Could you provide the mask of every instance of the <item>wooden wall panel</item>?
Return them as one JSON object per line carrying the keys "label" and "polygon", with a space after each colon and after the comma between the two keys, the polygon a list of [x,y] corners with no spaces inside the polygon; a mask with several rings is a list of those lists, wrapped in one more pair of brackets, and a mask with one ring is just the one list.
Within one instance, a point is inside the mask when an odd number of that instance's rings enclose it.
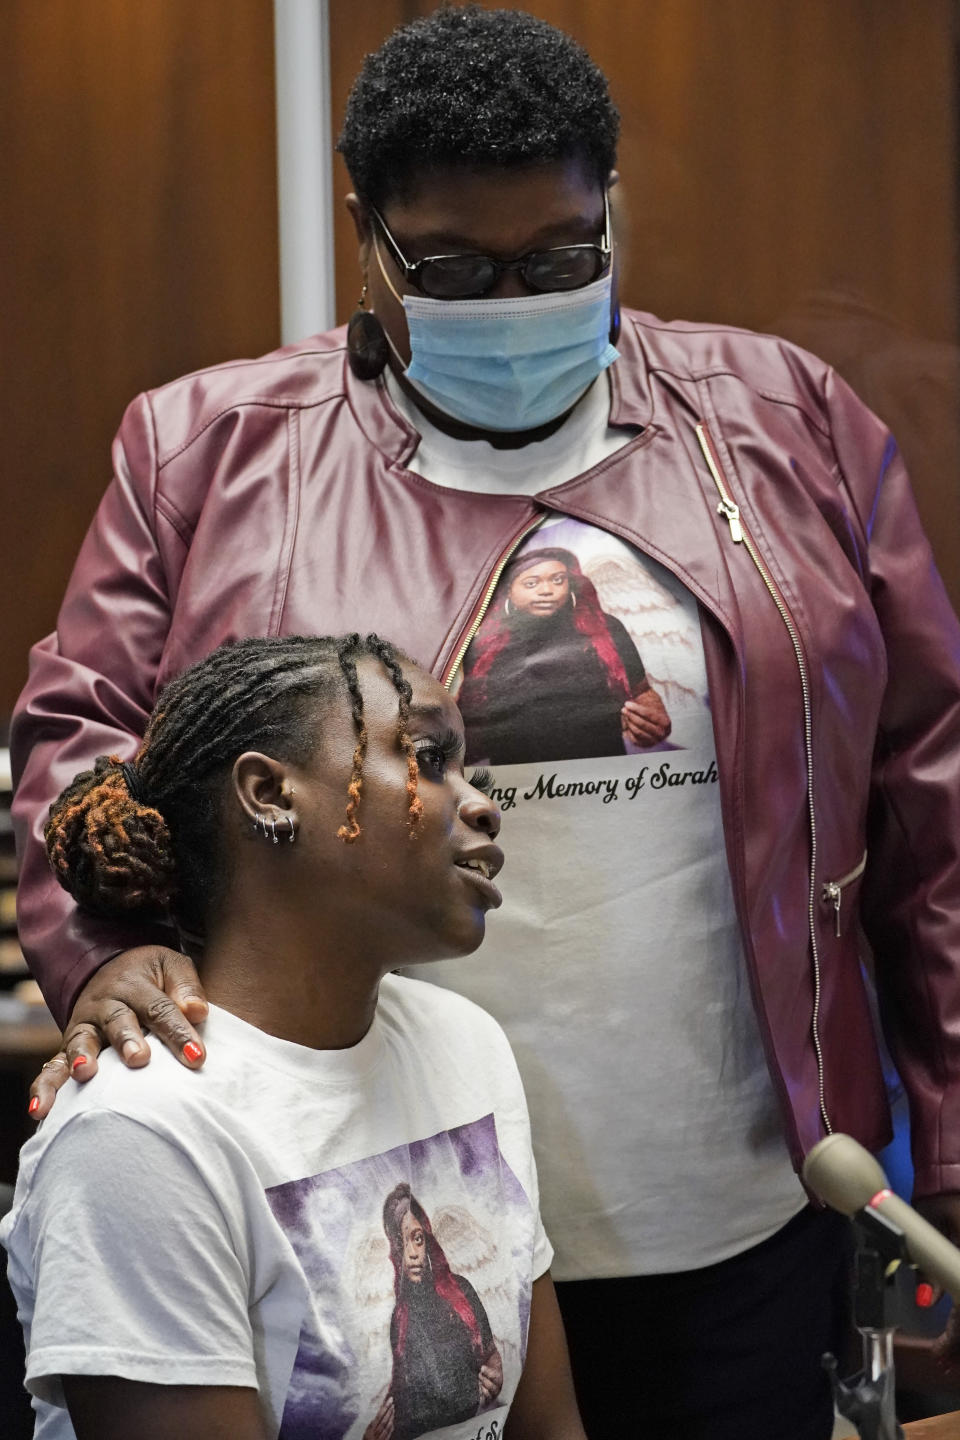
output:
{"label": "wooden wall panel", "polygon": [[[529,0],[528,8],[576,34],[606,71],[623,114],[621,211],[627,301],[663,315],[720,320],[779,331],[830,358],[899,432],[948,584],[960,601],[960,526],[957,347],[956,48],[951,0],[630,0]],[[0,718],[21,685],[28,643],[50,628],[75,549],[108,475],[108,445],[124,405],[137,390],[214,360],[264,351],[279,339],[271,0],[6,0],[0,63],[0,344],[4,358],[1,559],[5,603],[0,636]],[[429,0],[330,0],[334,123],[362,57],[397,24],[434,8]],[[346,320],[360,288],[352,228],[342,212],[336,226],[338,315]],[[334,178],[339,203],[349,184],[338,157]]]}
{"label": "wooden wall panel", "polygon": [[[830,360],[895,429],[914,476],[918,499],[955,604],[960,604],[960,377],[957,360],[957,54],[954,0],[613,0],[529,0],[525,7],[580,39],[608,76],[623,117],[619,211],[626,302],[668,318],[716,320],[784,334]],[[432,0],[332,1],[334,96],[337,118],[361,57],[399,22],[434,9]],[[360,285],[352,232],[342,220],[337,231],[339,315],[346,319]],[[347,179],[339,161],[336,182],[345,195]]]}
{"label": "wooden wall panel", "polygon": [[272,3],[261,0],[5,0],[0,66],[0,197],[4,209],[0,264],[0,348],[3,354],[2,432],[4,436],[0,546],[4,622],[0,626],[0,718],[8,710],[24,678],[28,645],[50,628],[76,549],[109,475],[109,445],[124,407],[137,391],[213,361],[270,349],[279,339]]}

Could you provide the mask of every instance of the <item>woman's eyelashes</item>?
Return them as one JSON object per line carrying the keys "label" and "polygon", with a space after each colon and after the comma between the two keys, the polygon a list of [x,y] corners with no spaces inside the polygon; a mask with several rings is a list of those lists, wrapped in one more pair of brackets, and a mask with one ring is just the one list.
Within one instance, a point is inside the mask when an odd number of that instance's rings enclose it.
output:
{"label": "woman's eyelashes", "polygon": [[480,768],[471,775],[468,782],[472,787],[485,795],[489,796],[493,787],[493,776],[491,771],[485,768]]}
{"label": "woman's eyelashes", "polygon": [[458,758],[462,753],[464,746],[463,738],[453,730],[448,730],[441,735],[427,736],[413,743],[420,773],[430,779],[443,779],[449,762]]}

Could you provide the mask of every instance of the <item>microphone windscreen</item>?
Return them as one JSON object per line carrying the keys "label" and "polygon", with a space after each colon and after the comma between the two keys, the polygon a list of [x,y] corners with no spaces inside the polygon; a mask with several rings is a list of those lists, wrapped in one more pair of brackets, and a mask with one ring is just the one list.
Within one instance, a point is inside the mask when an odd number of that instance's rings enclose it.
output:
{"label": "microphone windscreen", "polygon": [[874,1157],[852,1137],[842,1134],[834,1134],[821,1141],[808,1153],[803,1166],[803,1178],[808,1187],[830,1207],[851,1216],[868,1204],[879,1191],[887,1187],[887,1180],[881,1167]]}

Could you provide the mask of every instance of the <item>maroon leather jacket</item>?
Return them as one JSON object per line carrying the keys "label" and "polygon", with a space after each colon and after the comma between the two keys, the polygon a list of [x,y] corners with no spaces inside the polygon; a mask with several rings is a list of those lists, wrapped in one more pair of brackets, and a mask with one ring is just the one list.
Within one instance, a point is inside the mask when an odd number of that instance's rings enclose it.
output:
{"label": "maroon leather jacket", "polygon": [[484,496],[440,488],[404,468],[418,441],[377,383],[356,381],[348,369],[340,330],[266,357],[207,369],[136,399],[127,411],[115,447],[115,474],[80,553],[54,634],[36,645],[13,736],[22,873],[19,917],[24,947],[56,1016],[65,1018],[80,987],[104,959],[152,935],[79,914],[48,873],[40,836],[48,804],[66,782],[100,753],[133,754],[160,685],[226,638],[254,634],[378,630],[444,677],[453,674],[505,559],[545,508],[606,528],[669,567],[700,601],[716,739],[727,852],[761,1030],[795,1162],[831,1126],[876,1149],[889,1138],[888,1111],[863,972],[860,921],[872,947],[887,1030],[911,1103],[918,1195],[960,1189],[960,632],[930,558],[897,449],[882,425],[823,363],[774,338],[625,314],[610,421],[625,430],[625,446],[592,470],[533,499]]}

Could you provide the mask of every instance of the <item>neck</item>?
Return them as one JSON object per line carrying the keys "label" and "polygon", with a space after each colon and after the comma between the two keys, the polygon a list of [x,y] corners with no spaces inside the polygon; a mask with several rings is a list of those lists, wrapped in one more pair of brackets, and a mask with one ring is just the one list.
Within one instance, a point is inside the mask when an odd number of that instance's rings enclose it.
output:
{"label": "neck", "polygon": [[[312,926],[309,934],[281,907],[265,907],[254,898],[230,901],[212,927],[200,961],[200,974],[209,1000],[273,1036],[315,1049],[343,1049],[360,1042],[371,1025],[376,1008],[380,981],[387,968],[380,958],[361,954],[355,938],[319,933]],[[273,914],[278,917],[266,926],[262,917]]]}

